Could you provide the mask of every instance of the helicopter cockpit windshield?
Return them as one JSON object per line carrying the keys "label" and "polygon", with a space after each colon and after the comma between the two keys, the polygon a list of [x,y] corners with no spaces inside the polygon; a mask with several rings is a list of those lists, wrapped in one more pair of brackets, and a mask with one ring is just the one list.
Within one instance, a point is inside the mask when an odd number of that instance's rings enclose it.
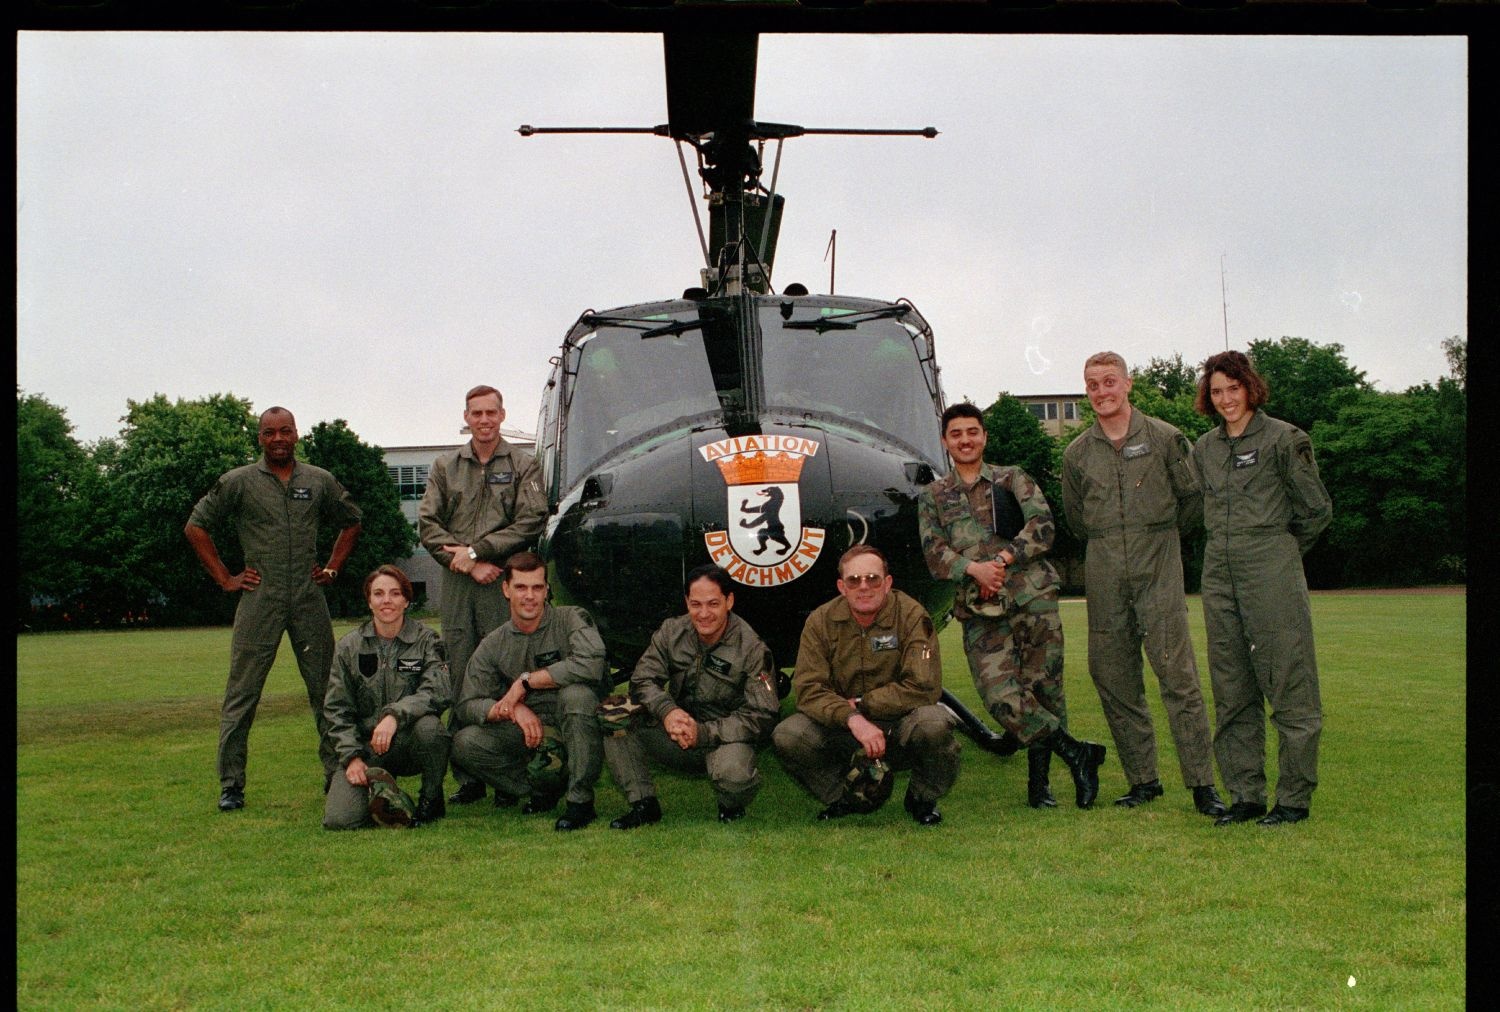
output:
{"label": "helicopter cockpit windshield", "polygon": [[[598,328],[568,342],[564,482],[571,486],[605,455],[628,446],[643,447],[692,425],[722,423],[726,413],[746,405],[739,355],[724,312],[701,305],[694,311],[661,313],[642,318],[601,316],[587,320]],[[853,436],[899,442],[931,461],[943,460],[935,419],[938,396],[926,331],[903,319],[906,307],[887,304],[874,310],[823,308],[811,319],[791,318],[777,305],[763,305],[758,313],[765,416],[787,423],[842,428]]]}
{"label": "helicopter cockpit windshield", "polygon": [[[639,326],[605,326],[583,339],[576,350],[576,374],[571,383],[566,434],[567,484],[573,484],[599,457],[656,429],[683,423],[697,416],[716,413],[721,409],[700,329],[649,337]],[[651,327],[674,322],[670,320],[640,321]]]}
{"label": "helicopter cockpit windshield", "polygon": [[800,319],[785,320],[775,307],[761,312],[766,412],[818,420],[825,425],[837,420],[874,429],[911,447],[933,461],[942,461],[943,453],[937,433],[935,380],[919,357],[921,333],[893,316],[898,314],[850,314],[847,325],[836,315],[826,316],[824,324]]}

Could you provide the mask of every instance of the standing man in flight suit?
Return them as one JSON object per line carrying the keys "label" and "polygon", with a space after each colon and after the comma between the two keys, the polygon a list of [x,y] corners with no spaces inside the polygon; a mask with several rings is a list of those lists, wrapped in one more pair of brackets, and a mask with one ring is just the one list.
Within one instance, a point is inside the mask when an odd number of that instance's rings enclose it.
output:
{"label": "standing man in flight suit", "polygon": [[[510,555],[531,548],[545,525],[546,503],[538,466],[531,455],[509,444],[500,433],[505,414],[498,389],[480,384],[466,394],[463,418],[472,435],[469,444],[439,456],[431,466],[419,514],[419,540],[435,560],[448,568],[443,575],[440,611],[443,639],[456,701],[469,660],[481,639],[508,621],[509,609],[499,581]],[[485,797],[485,785],[453,767],[458,789],[447,801],[466,805]],[[450,730],[456,732],[462,725],[456,707],[450,715]]]}
{"label": "standing man in flight suit", "polygon": [[1108,351],[1090,356],[1084,368],[1085,389],[1096,416],[1095,424],[1070,442],[1064,453],[1063,500],[1066,523],[1079,539],[1086,542],[1085,579],[1089,634],[1088,662],[1128,783],[1128,792],[1114,803],[1127,809],[1143,805],[1164,794],[1157,767],[1157,746],[1143,680],[1142,647],[1157,677],[1177,752],[1181,774],[1199,813],[1216,818],[1227,810],[1215,790],[1209,726],[1187,620],[1179,530],[1194,530],[1201,521],[1201,493],[1191,468],[1189,442],[1176,427],[1133,408],[1127,397],[1133,385],[1122,356]]}
{"label": "standing man in flight suit", "polygon": [[[183,532],[209,576],[225,593],[242,592],[234,619],[230,668],[222,710],[218,762],[221,793],[217,807],[226,812],[243,808],[249,732],[267,675],[271,669],[284,631],[290,638],[317,726],[325,792],[338,765],[322,707],[334,650],[330,614],[321,587],[332,584],[353,549],[361,527],[361,512],[342,485],[327,471],[296,459],[297,427],[291,411],[273,406],[260,415],[258,441],[264,453],[260,461],[226,472],[195,506]],[[209,528],[233,522],[244,554],[245,570],[232,575],[220,557]],[[341,527],[326,565],[315,560],[319,522]]]}

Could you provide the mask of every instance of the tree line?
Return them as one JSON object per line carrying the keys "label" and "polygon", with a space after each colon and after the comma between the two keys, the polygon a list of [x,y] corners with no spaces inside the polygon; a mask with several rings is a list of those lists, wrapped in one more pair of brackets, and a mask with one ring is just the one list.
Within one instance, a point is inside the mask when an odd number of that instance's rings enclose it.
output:
{"label": "tree line", "polygon": [[[129,400],[120,435],[85,446],[76,440],[63,408],[17,388],[18,629],[230,622],[235,598],[220,592],[204,574],[181,532],[193,505],[223,472],[258,459],[257,420],[248,401],[227,393],[196,400]],[[1336,344],[1320,345],[1297,336],[1252,342],[1247,351],[1272,391],[1266,411],[1310,433],[1323,480],[1334,502],[1334,521],[1305,559],[1309,584],[1317,588],[1465,581],[1466,575],[1466,341],[1456,336],[1444,342],[1451,374],[1400,393],[1378,393]],[[416,542],[379,448],[362,441],[341,418],[305,429],[297,454],[336,475],[364,511],[362,536],[343,576],[329,592],[330,610],[347,618],[365,614],[356,577],[384,562],[409,556]],[[1086,403],[1079,424],[1054,440],[1021,401],[1002,393],[985,411],[988,460],[1022,466],[1039,481],[1061,521],[1061,453],[1071,438],[1094,421]],[[1193,441],[1214,423],[1194,410],[1198,375],[1179,355],[1132,368],[1131,404],[1178,427]],[[1065,576],[1081,572],[1082,548],[1060,522],[1054,554]],[[1202,556],[1202,533],[1183,544],[1189,589],[1196,589]],[[233,530],[211,532],[231,570],[243,564]],[[335,532],[326,531],[320,550],[327,554]]]}
{"label": "tree line", "polygon": [[[124,624],[221,624],[231,622],[237,596],[221,592],[205,574],[181,531],[193,507],[222,473],[258,459],[257,420],[249,401],[229,394],[172,402],[161,394],[142,402],[128,401],[121,434],[84,447],[74,437],[64,409],[17,388],[18,629],[112,627]],[[362,442],[342,418],[301,430],[298,457],[334,473],[363,511],[361,536],[344,574],[328,592],[330,610],[337,616],[359,616],[368,611],[359,594],[359,576],[385,562],[410,556],[417,538],[405,518],[381,448]],[[243,556],[233,528],[211,532],[231,572],[243,567]],[[321,531],[320,551],[325,559],[337,532]]]}
{"label": "tree line", "polygon": [[[1296,425],[1310,435],[1321,476],[1334,504],[1333,522],[1304,560],[1311,588],[1465,583],[1467,550],[1466,472],[1467,340],[1456,335],[1443,342],[1450,375],[1395,393],[1375,391],[1363,372],[1349,363],[1340,344],[1321,345],[1300,337],[1253,341],[1245,351],[1270,388],[1266,413]],[[1065,528],[1061,497],[1062,450],[1095,420],[1085,401],[1079,423],[1054,440],[1021,401],[1003,392],[985,411],[988,460],[1020,465],[1039,480],[1060,522],[1054,553],[1072,590],[1078,590],[1083,549]],[[1132,367],[1131,405],[1175,425],[1193,442],[1217,422],[1194,410],[1199,372],[1177,355]],[[1198,589],[1204,538],[1202,531],[1183,541],[1188,590]]]}

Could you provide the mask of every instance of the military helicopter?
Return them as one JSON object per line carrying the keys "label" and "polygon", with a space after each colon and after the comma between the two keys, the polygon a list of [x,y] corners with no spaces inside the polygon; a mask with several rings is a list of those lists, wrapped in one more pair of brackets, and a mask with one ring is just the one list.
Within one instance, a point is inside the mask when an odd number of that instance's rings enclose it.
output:
{"label": "military helicopter", "polygon": [[[552,133],[648,133],[674,140],[692,194],[684,148],[693,149],[709,207],[708,236],[693,205],[706,266],[682,297],[582,313],[562,342],[542,398],[536,444],[551,515],[539,544],[558,601],[584,606],[595,616],[615,667],[633,666],[662,620],[681,611],[683,576],[709,560],[724,566],[736,583],[735,610],[757,630],[781,664],[791,665],[806,617],[834,594],[838,557],[853,543],[872,543],[888,556],[895,585],[922,603],[941,625],[953,601],[953,584],[931,578],[919,549],[917,493],[948,466],[938,432],[943,399],[931,328],[910,302],[811,294],[800,284],[775,294],[769,286],[784,197],[762,183],[764,146],[790,138],[817,133],[937,136],[937,130],[820,130],[753,120],[757,34],[665,34],[668,123],[652,127],[519,127],[523,137]],[[995,733],[946,690],[943,699],[975,742],[999,755],[1015,752],[1016,739]]]}

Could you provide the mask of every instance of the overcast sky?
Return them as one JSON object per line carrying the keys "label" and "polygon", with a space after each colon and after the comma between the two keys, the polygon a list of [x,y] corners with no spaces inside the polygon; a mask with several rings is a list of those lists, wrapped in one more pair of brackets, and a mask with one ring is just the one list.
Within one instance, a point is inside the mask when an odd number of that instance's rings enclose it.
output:
{"label": "overcast sky", "polygon": [[[341,416],[367,441],[383,445],[457,442],[464,389],[485,381],[505,392],[509,427],[532,432],[549,359],[580,312],[675,296],[696,282],[701,255],[674,145],[649,136],[518,137],[519,124],[652,126],[667,120],[659,35],[180,33],[21,33],[18,38],[18,384],[64,407],[84,442],[117,434],[127,399],[194,398],[224,392],[293,409],[302,428]],[[939,128],[938,139],[805,137],[785,144],[778,187],[788,200],[773,282],[829,290],[828,236],[837,229],[837,292],[914,302],[934,328],[947,399],[1080,391],[1083,359],[1110,347],[1134,363],[1178,353],[1193,364],[1226,345],[1222,263],[1230,347],[1285,335],[1338,343],[1380,389],[1397,390],[1447,373],[1440,341],[1466,332],[1467,44],[1463,38],[765,35],[761,37],[756,118],[813,127]]]}

